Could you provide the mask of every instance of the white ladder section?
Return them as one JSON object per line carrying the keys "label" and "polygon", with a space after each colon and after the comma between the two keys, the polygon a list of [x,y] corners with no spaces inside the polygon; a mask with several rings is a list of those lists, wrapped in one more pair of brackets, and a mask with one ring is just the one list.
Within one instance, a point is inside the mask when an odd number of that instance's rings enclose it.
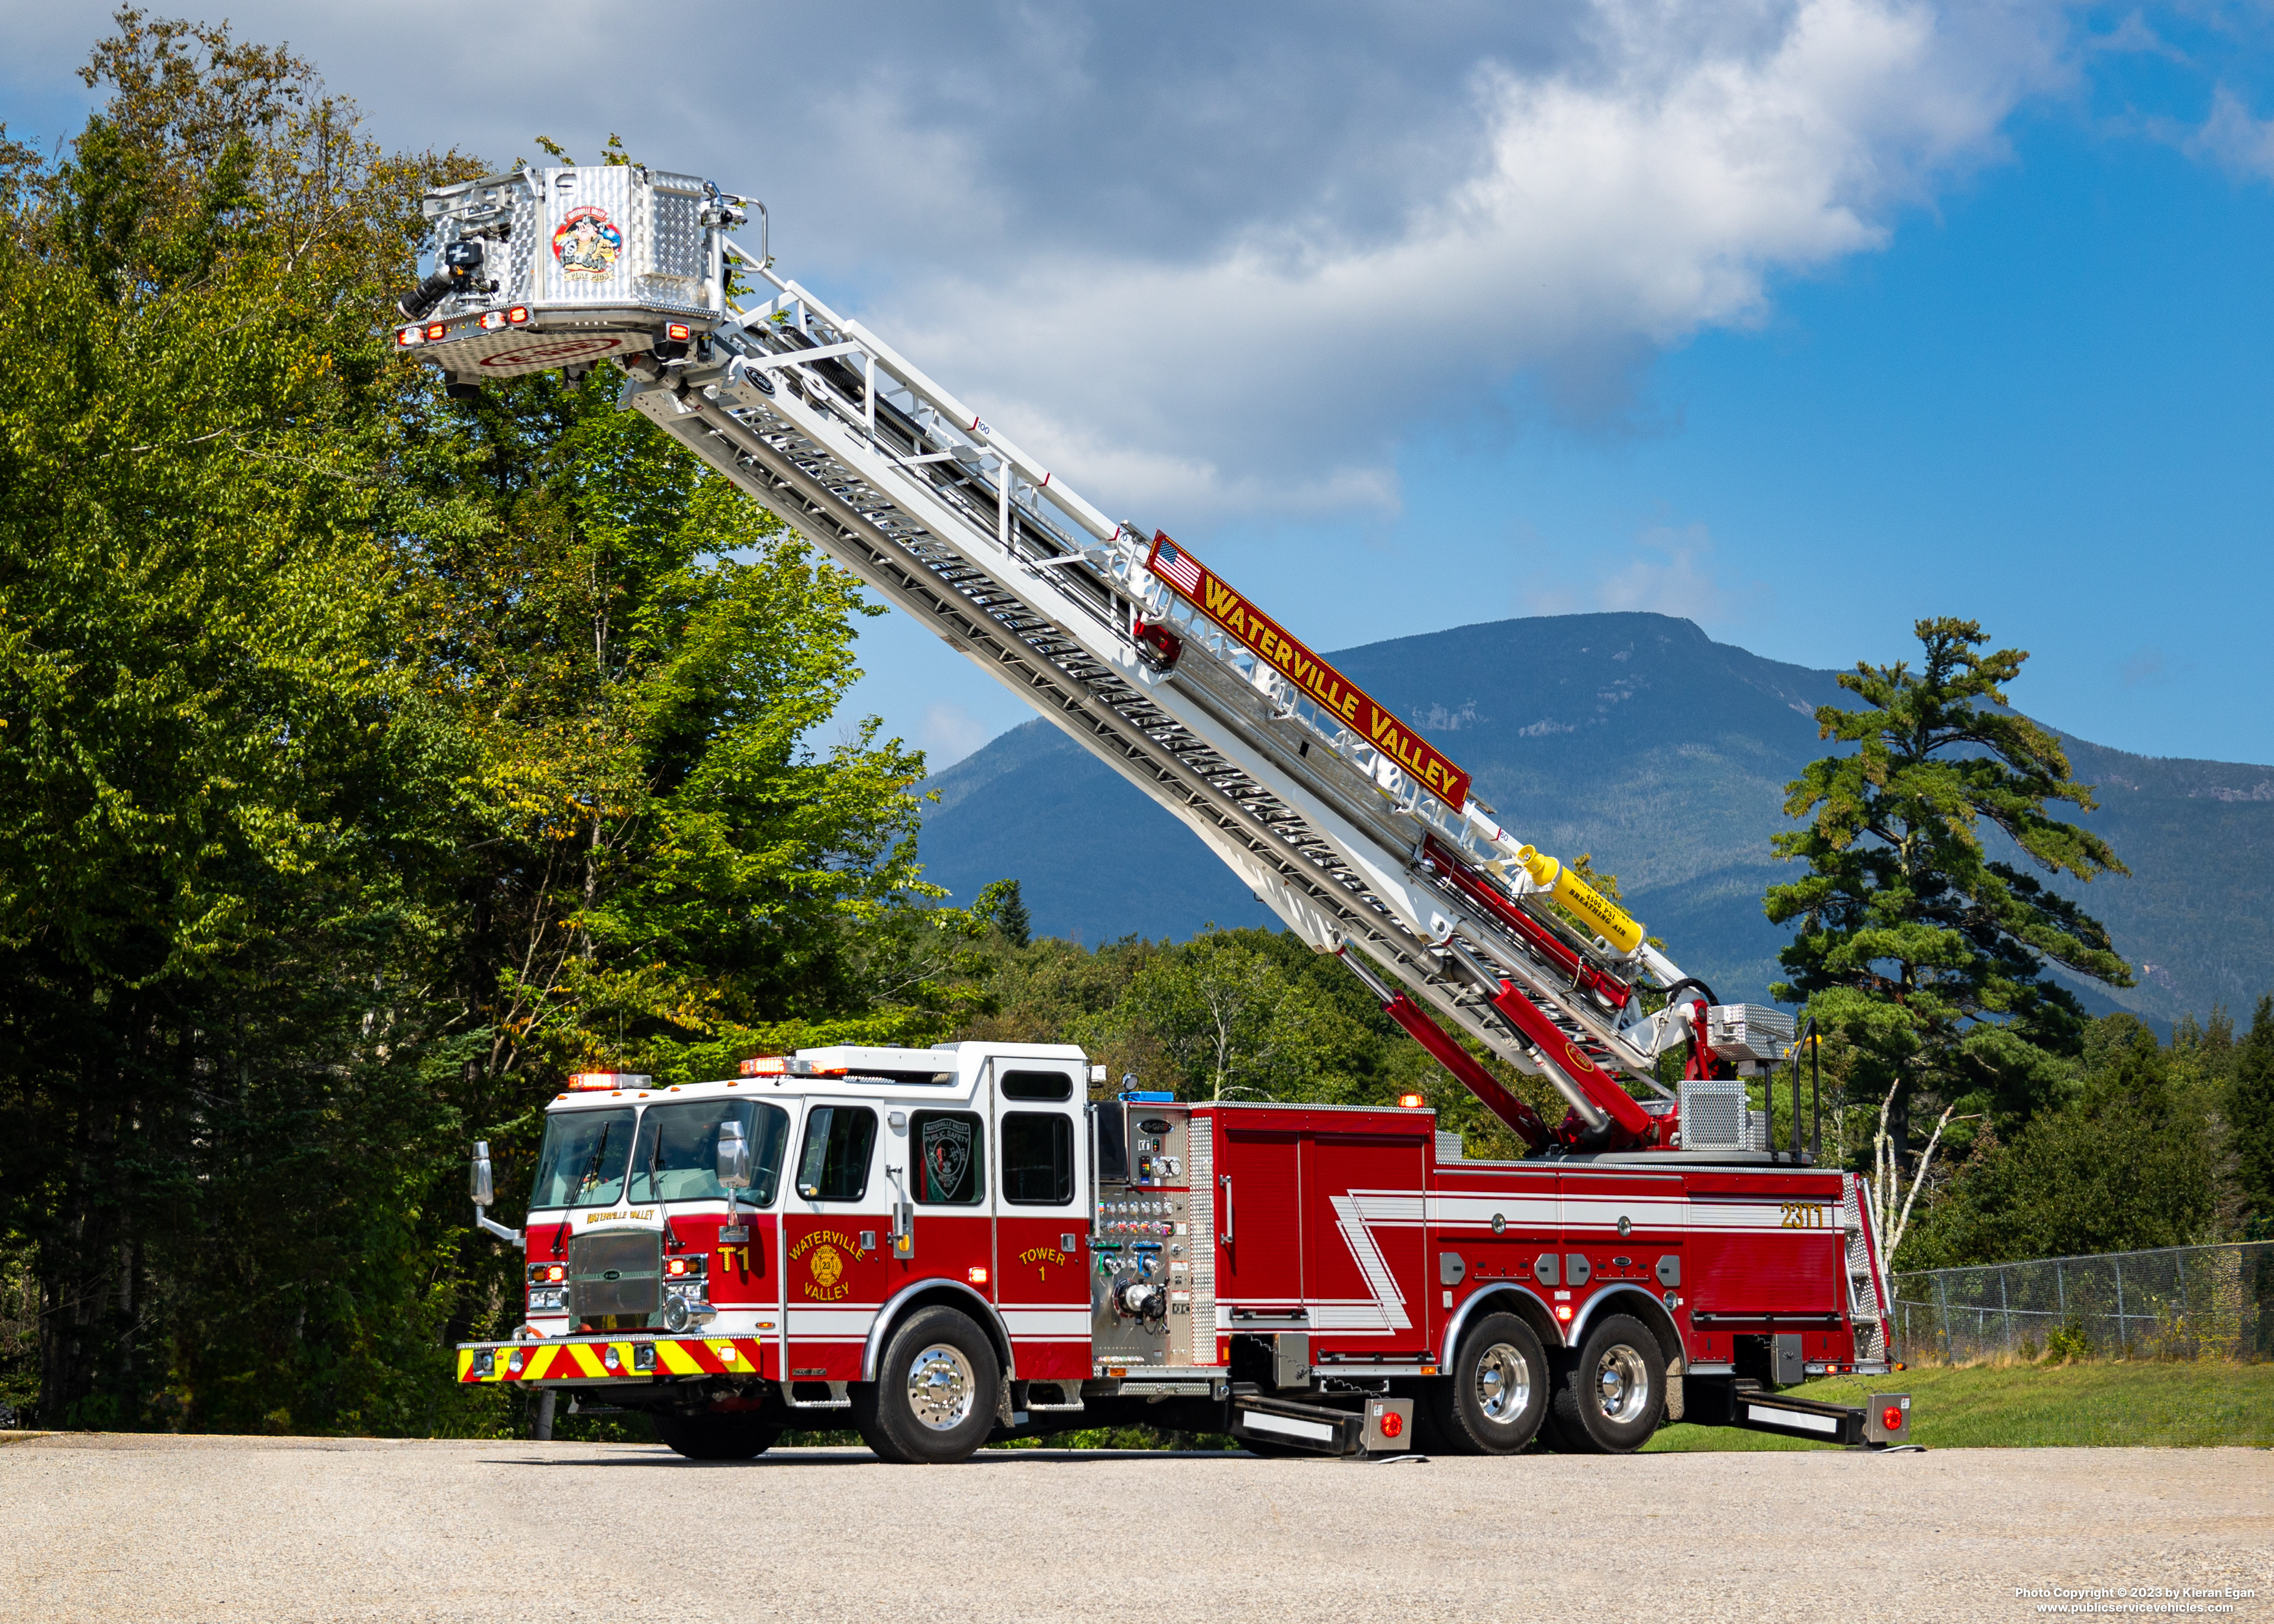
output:
{"label": "white ladder section", "polygon": [[[1548,1076],[1586,1116],[1594,1110],[1551,1054],[1506,1023],[1444,951],[1450,945],[1515,985],[1585,1058],[1601,1070],[1645,1076],[1677,1026],[1607,1007],[1420,860],[1426,836],[1524,905],[1536,889],[1510,861],[1520,847],[1479,801],[1449,808],[1413,785],[1394,761],[1325,720],[1276,672],[1167,590],[1143,568],[1150,539],[1103,516],[865,329],[751,260],[779,292],[771,302],[741,312],[715,336],[726,364],[631,382],[624,399],[897,606],[916,617],[1187,824],[1288,926],[1321,950],[1356,947],[1418,998],[1523,1071]],[[1165,673],[1135,635],[1141,620],[1178,626],[1185,655]],[[1670,985],[1681,972],[1648,946],[1609,969],[1623,982],[1644,973]],[[1601,957],[1535,902],[1525,914],[1592,959]]]}

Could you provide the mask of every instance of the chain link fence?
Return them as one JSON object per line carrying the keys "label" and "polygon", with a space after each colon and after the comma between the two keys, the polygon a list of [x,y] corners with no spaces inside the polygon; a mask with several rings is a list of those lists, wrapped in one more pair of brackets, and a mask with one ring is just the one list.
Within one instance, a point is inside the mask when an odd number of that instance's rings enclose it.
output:
{"label": "chain link fence", "polygon": [[2274,1241],[2153,1250],[1898,1274],[1893,1279],[1898,1350],[1909,1362],[1954,1365],[2002,1357],[2037,1359],[2053,1353],[2074,1357],[2260,1360],[2274,1358]]}

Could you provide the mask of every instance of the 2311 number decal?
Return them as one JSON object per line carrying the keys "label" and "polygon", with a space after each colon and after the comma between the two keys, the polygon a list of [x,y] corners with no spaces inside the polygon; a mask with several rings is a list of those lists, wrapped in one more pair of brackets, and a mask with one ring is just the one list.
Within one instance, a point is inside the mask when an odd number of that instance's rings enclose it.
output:
{"label": "2311 number decal", "polygon": [[1781,1204],[1781,1227],[1787,1229],[1814,1229],[1829,1227],[1827,1209],[1820,1203],[1785,1202]]}

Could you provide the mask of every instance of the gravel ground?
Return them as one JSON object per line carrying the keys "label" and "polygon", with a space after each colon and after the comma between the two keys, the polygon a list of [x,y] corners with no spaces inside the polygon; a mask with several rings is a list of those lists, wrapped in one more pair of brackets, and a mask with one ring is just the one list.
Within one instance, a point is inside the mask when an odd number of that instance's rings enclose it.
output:
{"label": "gravel ground", "polygon": [[892,1468],[855,1450],[785,1451],[742,1465],[693,1465],[651,1446],[49,1435],[0,1440],[0,1617],[47,1621],[590,1620],[626,1613],[745,1624],[1033,1619],[1492,1620],[1543,1608],[1640,1619],[2022,1619],[2037,1613],[2016,1587],[2241,1586],[2235,1617],[2274,1615],[2274,1454],[2242,1449],[1953,1451],[1883,1456],[1826,1453],[1409,1461],[1395,1464],[1042,1451],[990,1451],[960,1468]]}

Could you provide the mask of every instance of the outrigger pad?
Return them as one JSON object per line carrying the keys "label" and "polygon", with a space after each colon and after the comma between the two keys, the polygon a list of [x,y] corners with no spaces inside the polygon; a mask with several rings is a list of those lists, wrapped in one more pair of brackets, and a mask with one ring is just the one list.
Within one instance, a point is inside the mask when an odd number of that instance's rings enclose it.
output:
{"label": "outrigger pad", "polygon": [[1358,1413],[1259,1396],[1243,1396],[1233,1400],[1232,1429],[1233,1436],[1261,1445],[1265,1452],[1296,1451],[1337,1456],[1362,1454],[1367,1419]]}

